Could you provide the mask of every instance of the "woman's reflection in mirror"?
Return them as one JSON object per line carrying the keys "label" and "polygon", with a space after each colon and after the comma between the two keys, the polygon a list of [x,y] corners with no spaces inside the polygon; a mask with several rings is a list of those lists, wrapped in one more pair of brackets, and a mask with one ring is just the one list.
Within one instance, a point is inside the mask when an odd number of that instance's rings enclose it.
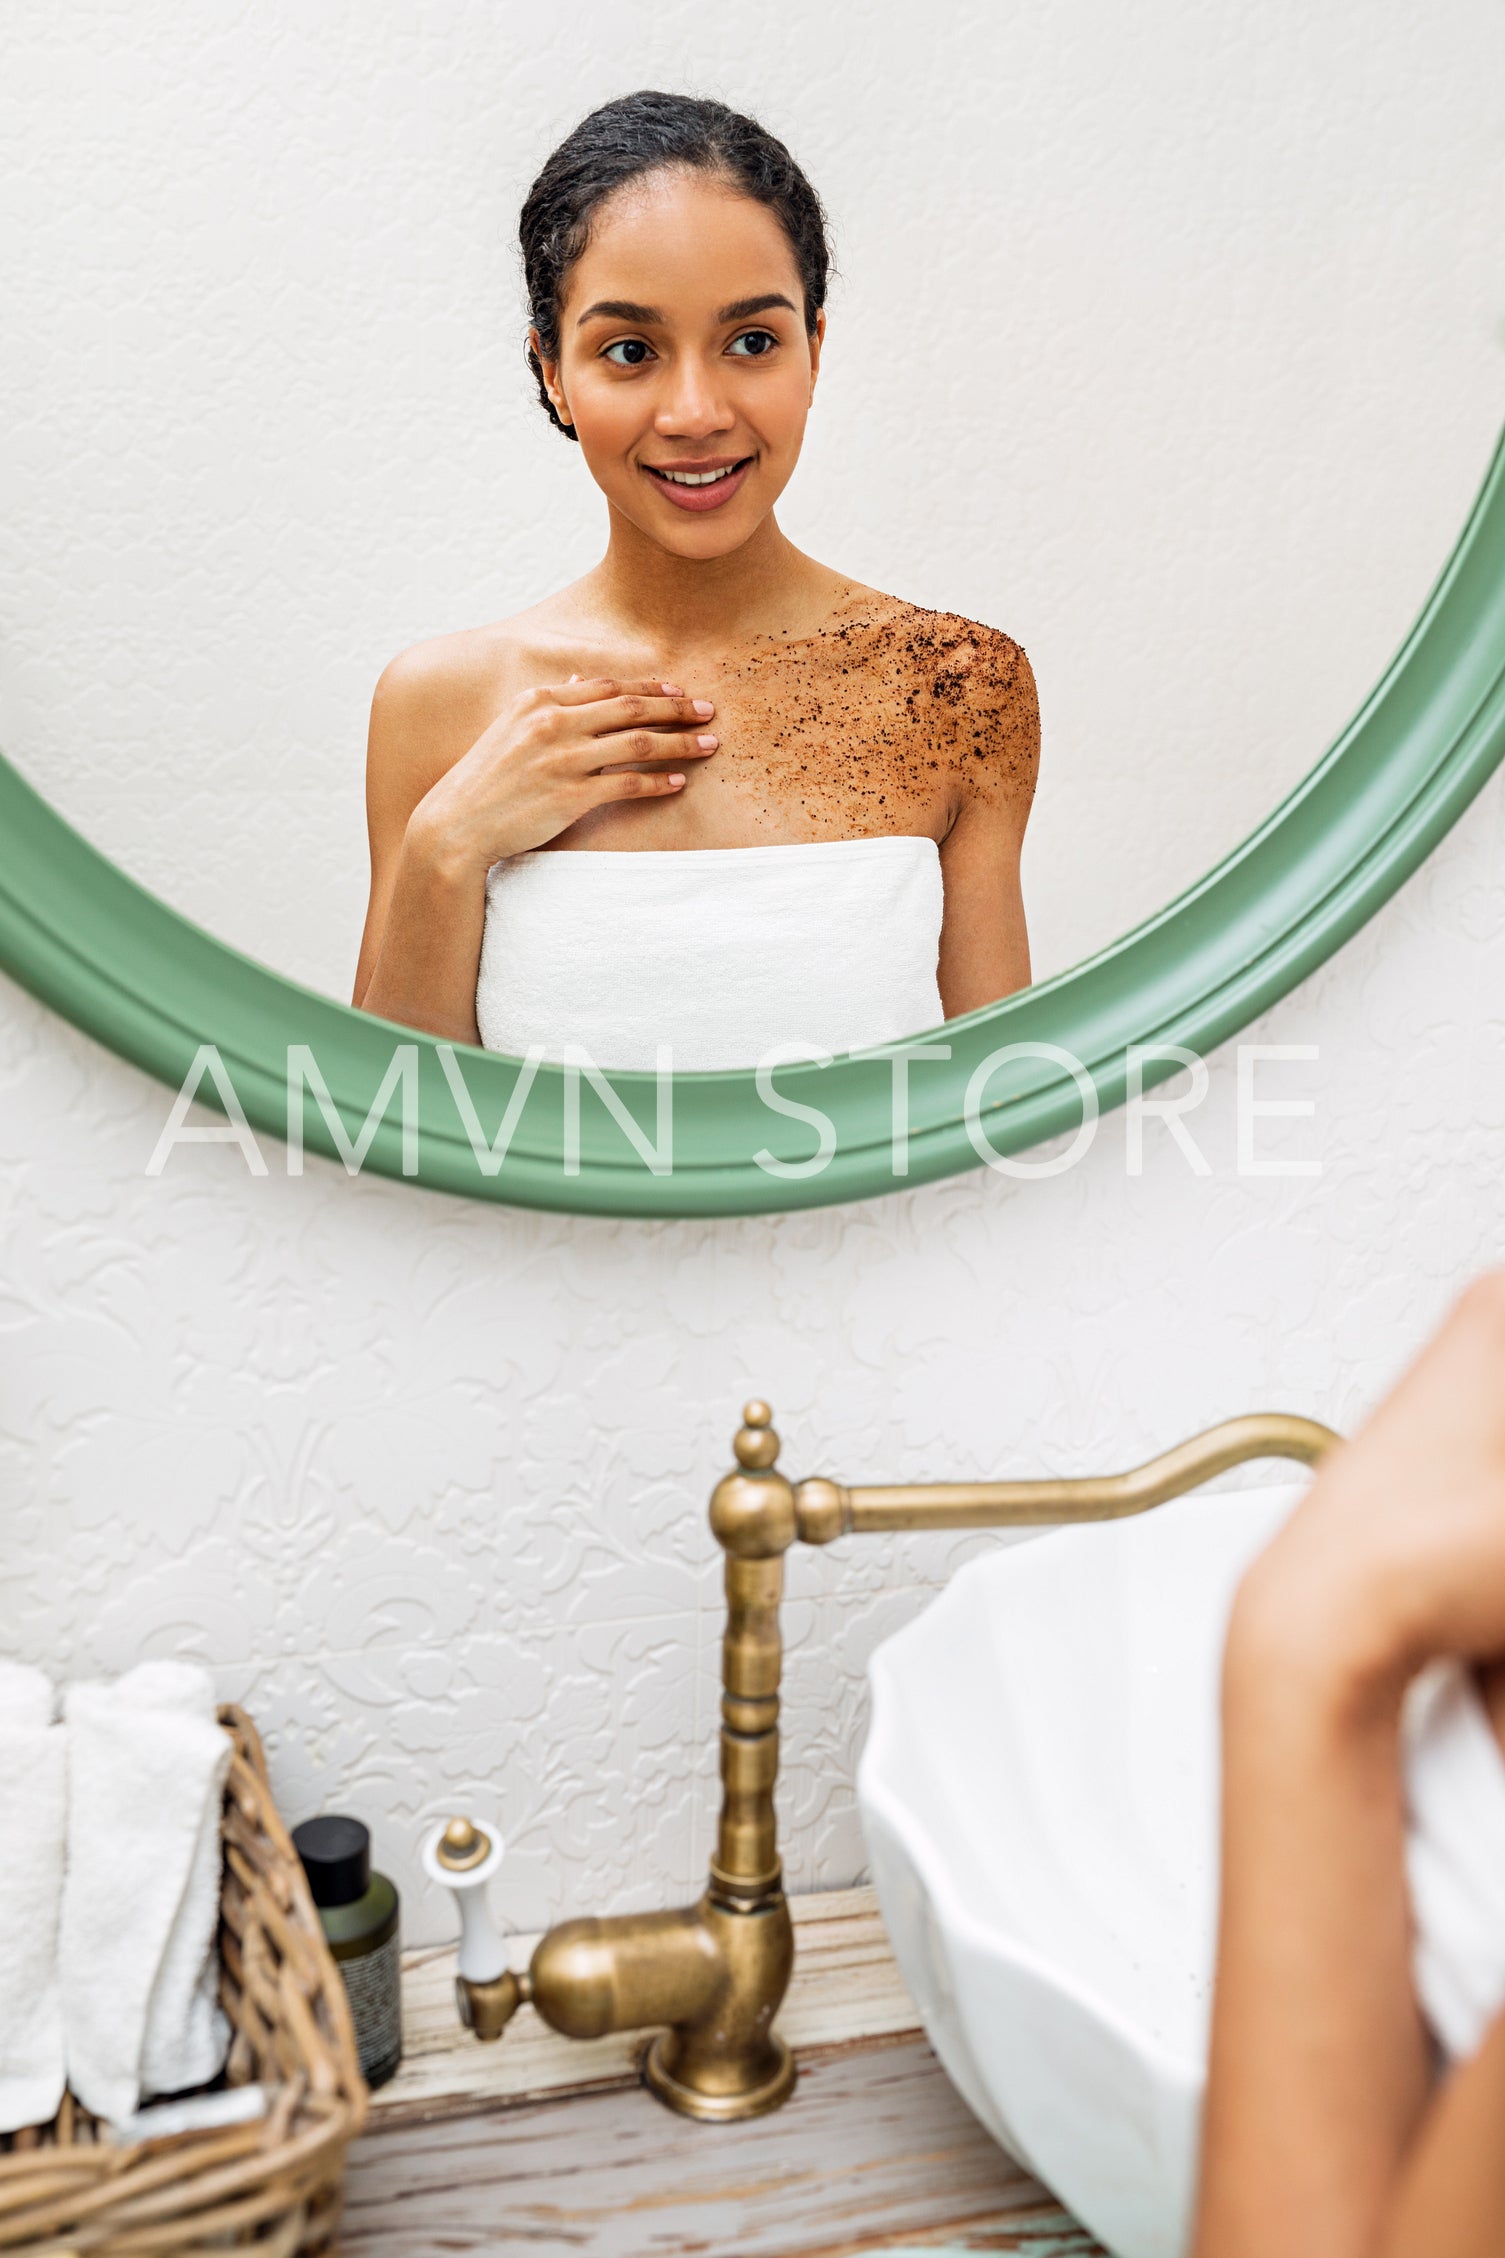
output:
{"label": "woman's reflection in mirror", "polygon": [[[775,1042],[834,1052],[885,1042],[999,1000],[1030,979],[1019,861],[1039,760],[1034,678],[1022,649],[1000,630],[880,592],[798,550],[774,514],[799,459],[826,340],[829,245],[821,201],[786,147],[756,122],[714,101],[640,91],[597,109],[549,157],[523,206],[520,231],[530,316],[527,351],[542,406],[606,497],[605,555],[586,576],[510,619],[421,642],[387,666],[373,700],[367,761],[371,888],[353,1001],[398,1022],[514,1054],[579,1042],[605,1066],[645,1064],[668,1041],[677,1068],[749,1066]],[[906,306],[870,349],[921,344],[938,315]]]}

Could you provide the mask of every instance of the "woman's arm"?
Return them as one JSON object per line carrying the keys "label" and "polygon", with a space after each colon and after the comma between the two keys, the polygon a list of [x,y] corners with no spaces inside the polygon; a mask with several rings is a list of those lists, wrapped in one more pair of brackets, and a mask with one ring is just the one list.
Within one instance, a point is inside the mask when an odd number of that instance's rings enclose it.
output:
{"label": "woman's arm", "polygon": [[1500,2258],[1505,2244],[1505,2015],[1428,2107],[1429,2055],[1412,1989],[1409,1908],[1403,1878],[1397,1704],[1387,1693],[1376,1711],[1366,1671],[1322,1670],[1316,1682],[1282,1677],[1278,1640],[1263,1654],[1252,1637],[1230,1661],[1226,1716],[1225,1891],[1197,2258]]}
{"label": "woman's arm", "polygon": [[[1429,2052],[1411,1980],[1409,1907],[1404,1875],[1399,1720],[1405,1685],[1432,1656],[1480,1661],[1505,1653],[1505,1273],[1481,1279],[1360,1436],[1330,1461],[1300,1508],[1246,1578],[1233,1611],[1225,1657],[1222,1911],[1195,2258],[1458,2258],[1500,2251],[1487,2226],[1505,2203],[1505,2143],[1479,2143],[1492,2095],[1505,2107],[1505,2043],[1494,2037],[1428,2113]],[[1470,2196],[1449,2206],[1451,2244],[1421,2215],[1447,2173]]]}
{"label": "woman's arm", "polygon": [[1425,2120],[1414,2142],[1376,2258],[1498,2258],[1505,2249],[1505,2141],[1505,2018],[1495,2021],[1478,2053],[1454,2073]]}
{"label": "woman's arm", "polygon": [[1027,656],[1000,634],[983,663],[973,665],[966,695],[954,711],[958,730],[953,765],[958,808],[940,849],[945,901],[937,976],[944,1010],[948,1019],[982,1007],[1030,984],[1031,966],[1020,871],[1023,841],[1038,774],[1040,729],[1036,687]]}
{"label": "woman's arm", "polygon": [[476,1042],[475,993],[485,909],[485,871],[476,869],[474,857],[452,852],[442,830],[418,812],[430,789],[485,728],[489,719],[473,686],[459,669],[422,649],[405,654],[384,671],[373,698],[368,736],[366,791],[371,880],[352,999],[357,1006],[454,1041]]}
{"label": "woman's arm", "polygon": [[396,661],[382,677],[373,702],[366,771],[372,886],[352,1001],[369,1011],[454,1041],[476,1043],[475,993],[484,928],[486,874],[494,863],[545,844],[595,809],[610,802],[662,797],[683,789],[685,763],[708,757],[718,742],[706,729],[714,708],[666,685],[577,680],[525,690],[490,719],[495,692],[421,650]]}
{"label": "woman's arm", "polygon": [[1401,1687],[1365,1656],[1317,1647],[1263,1608],[1236,1609],[1224,1662],[1222,1902],[1196,2258],[1372,2258],[1404,2154],[1426,2104],[1428,2047],[1412,1989],[1398,1729]]}

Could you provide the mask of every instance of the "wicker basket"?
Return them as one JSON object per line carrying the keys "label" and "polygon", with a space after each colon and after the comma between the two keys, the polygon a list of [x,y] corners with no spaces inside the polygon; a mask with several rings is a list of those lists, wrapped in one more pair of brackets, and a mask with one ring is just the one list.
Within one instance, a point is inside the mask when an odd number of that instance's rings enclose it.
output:
{"label": "wicker basket", "polygon": [[128,2148],[99,2140],[95,2121],[66,2094],[53,2123],[14,2134],[0,2160],[0,2250],[44,2258],[194,2258],[248,2247],[266,2258],[289,2258],[328,2247],[339,2218],[346,2148],[365,2120],[366,2099],[344,1987],[321,1930],[296,1853],[274,1805],[258,1735],[243,1711],[227,1705],[218,1714],[234,1745],[224,1806],[224,1872],[221,1915],[222,2000],[233,2030],[226,2075],[230,2085],[259,2080],[273,2091],[270,2113],[247,2125],[179,2134]]}

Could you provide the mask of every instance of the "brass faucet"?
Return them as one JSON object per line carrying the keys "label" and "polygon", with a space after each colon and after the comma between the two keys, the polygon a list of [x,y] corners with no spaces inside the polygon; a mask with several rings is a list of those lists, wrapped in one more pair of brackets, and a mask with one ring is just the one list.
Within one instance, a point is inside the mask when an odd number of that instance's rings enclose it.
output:
{"label": "brass faucet", "polygon": [[[481,2039],[496,2039],[524,2001],[567,2037],[588,2038],[629,2030],[657,2030],[644,2058],[644,2081],[665,2104],[690,2117],[724,2121],[755,2116],[780,2106],[795,2084],[795,2060],[772,2026],[793,1969],[794,1939],[778,1853],[775,1816],[784,1556],[795,1540],[822,1545],[849,1533],[1048,1525],[1124,1517],[1165,1502],[1245,1460],[1277,1456],[1316,1465],[1341,1439],[1318,1422],[1283,1414],[1254,1414],[1225,1422],[1129,1472],[1106,1477],[890,1486],[847,1486],[819,1477],[792,1484],[776,1469],[780,1445],[766,1402],[747,1403],[734,1445],[736,1466],[714,1487],[710,1526],[725,1555],[726,1624],[723,1647],[720,1759],[722,1804],[707,1886],[694,1906],[666,1912],[566,1921],[540,1939],[527,1972],[456,1980],[461,2019]],[[466,1821],[455,1821],[436,1847],[437,1862],[459,1876],[485,1855],[485,1839]]]}

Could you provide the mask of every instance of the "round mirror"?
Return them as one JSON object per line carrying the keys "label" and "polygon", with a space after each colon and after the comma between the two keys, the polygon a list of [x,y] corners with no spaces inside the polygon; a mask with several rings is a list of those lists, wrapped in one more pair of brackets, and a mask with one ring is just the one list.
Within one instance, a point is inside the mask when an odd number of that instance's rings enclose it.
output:
{"label": "round mirror", "polygon": [[[1505,475],[1487,470],[1499,414],[1497,25],[1480,0],[1368,16],[1362,34],[1294,9],[1224,11],[1150,57],[1128,17],[1077,22],[1005,9],[854,43],[842,10],[771,39],[766,11],[683,38],[604,4],[587,7],[565,85],[553,43],[482,17],[345,26],[256,16],[189,39],[157,26],[51,26],[12,52],[6,95],[8,398],[0,672],[0,956],[18,978],[171,1086],[179,1131],[192,1097],[230,1112],[233,1126],[452,1190],[537,1205],[649,1214],[743,1211],[848,1199],[1021,1153],[1234,1031],[1342,942],[1431,849],[1505,751]],[[514,247],[518,208],[548,152],[591,106],[639,86],[710,87],[783,138],[828,207],[837,260],[804,450],[777,502],[783,536],[841,578],[821,634],[903,617],[935,695],[958,632],[1029,653],[1044,733],[1019,870],[1032,983],[912,1025],[906,1003],[844,1041],[807,1010],[826,952],[880,961],[885,904],[804,869],[815,920],[796,949],[779,892],[744,896],[748,846],[935,839],[946,874],[946,818],[847,792],[835,816],[790,834],[788,771],[721,855],[661,977],[712,993],[732,1065],[626,1072],[611,1033],[633,926],[598,900],[604,1022],[509,1051],[351,1008],[368,893],[366,739],[374,686],[396,655],[536,608],[596,566],[607,520],[596,469],[547,419],[522,353],[527,316]],[[785,934],[789,1025],[754,1030],[712,925],[753,962]],[[850,781],[882,727],[827,667],[816,752]],[[700,833],[596,856],[529,855],[598,895],[609,863],[638,883]],[[575,929],[543,923],[534,956],[547,980]],[[773,701],[752,731],[764,748],[789,722]],[[684,417],[651,425],[687,464]]]}

